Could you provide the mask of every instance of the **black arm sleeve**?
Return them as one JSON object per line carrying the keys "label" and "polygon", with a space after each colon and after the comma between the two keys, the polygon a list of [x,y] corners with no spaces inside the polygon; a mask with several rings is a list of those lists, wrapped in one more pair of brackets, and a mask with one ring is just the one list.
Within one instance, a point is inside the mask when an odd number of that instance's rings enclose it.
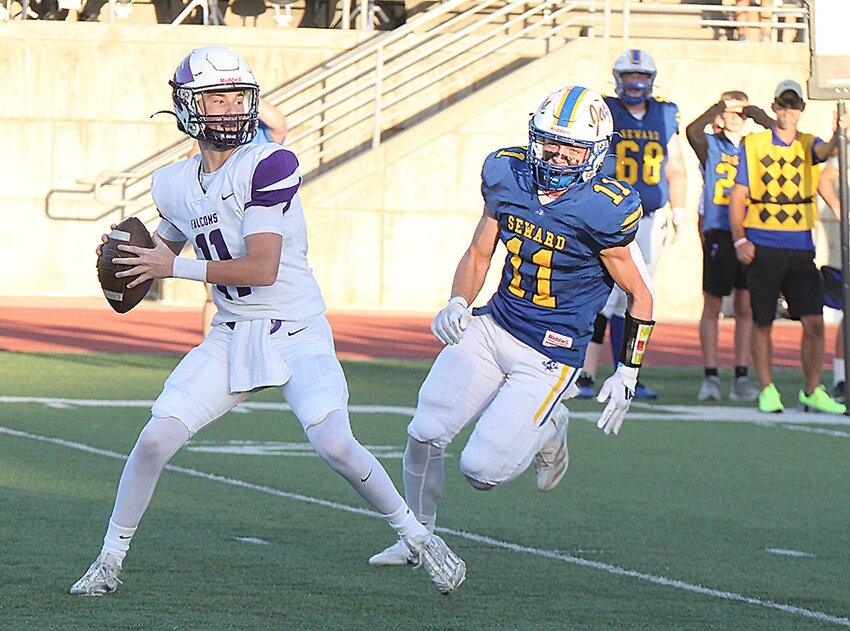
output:
{"label": "black arm sleeve", "polygon": [[689,143],[693,149],[701,165],[704,167],[706,162],[708,145],[704,129],[707,125],[712,123],[716,117],[724,111],[724,105],[722,101],[711,106],[701,115],[686,127],[686,136]]}
{"label": "black arm sleeve", "polygon": [[772,118],[763,110],[757,106],[749,105],[743,109],[743,114],[750,118],[758,124],[767,129],[773,126],[776,121]]}

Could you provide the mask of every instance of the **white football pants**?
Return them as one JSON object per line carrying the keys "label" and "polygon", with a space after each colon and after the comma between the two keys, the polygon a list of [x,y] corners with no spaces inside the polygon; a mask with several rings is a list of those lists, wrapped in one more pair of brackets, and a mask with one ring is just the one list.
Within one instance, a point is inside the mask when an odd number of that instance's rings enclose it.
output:
{"label": "white football pants", "polygon": [[[272,344],[293,373],[290,379],[279,389],[305,430],[333,411],[347,409],[348,391],[344,373],[335,353],[331,328],[323,314],[300,322],[285,322],[271,337]],[[184,357],[165,382],[164,389],[153,405],[152,412],[153,417],[179,419],[193,435],[210,423],[220,417],[249,396],[247,392],[231,394],[229,388],[230,344],[234,332],[223,323],[213,327],[206,339]]]}
{"label": "white football pants", "polygon": [[488,314],[474,318],[459,344],[445,347],[437,358],[420,390],[416,412],[408,428],[409,435],[415,440],[432,445],[441,450],[468,424],[480,416],[473,432],[461,455],[460,465],[464,475],[487,486],[493,486],[517,477],[527,468],[544,443],[554,435],[554,423],[546,423],[559,400],[573,395],[577,390],[573,385],[579,369],[553,361],[515,338],[496,324]]}

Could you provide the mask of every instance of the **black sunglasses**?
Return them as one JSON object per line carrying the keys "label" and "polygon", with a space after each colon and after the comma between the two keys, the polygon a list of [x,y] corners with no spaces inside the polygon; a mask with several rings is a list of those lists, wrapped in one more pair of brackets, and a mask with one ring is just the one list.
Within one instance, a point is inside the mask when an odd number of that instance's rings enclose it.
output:
{"label": "black sunglasses", "polygon": [[788,98],[780,97],[775,99],[774,103],[777,108],[784,109],[792,109],[802,111],[805,107],[805,103],[801,99],[794,97]]}

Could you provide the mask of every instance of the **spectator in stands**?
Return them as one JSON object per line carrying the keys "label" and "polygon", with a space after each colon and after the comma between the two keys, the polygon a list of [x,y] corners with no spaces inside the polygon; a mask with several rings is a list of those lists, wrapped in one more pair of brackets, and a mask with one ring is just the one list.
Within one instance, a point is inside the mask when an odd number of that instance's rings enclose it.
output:
{"label": "spectator in stands", "polygon": [[58,0],[38,0],[30,3],[30,7],[37,15],[39,19],[46,20],[57,20],[62,21],[66,19],[69,13],[68,9],[59,9]]}
{"label": "spectator in stands", "polygon": [[[767,129],[776,122],[759,108],[749,104],[747,95],[740,91],[723,92],[719,102],[711,106],[686,128],[687,139],[696,154],[704,173],[704,184],[699,217],[699,227],[703,250],[703,295],[704,303],[700,324],[700,336],[705,376],[698,394],[698,401],[721,401],[721,394],[717,352],[718,338],[718,322],[723,299],[734,291],[735,337],[735,376],[729,395],[732,400],[754,401],[760,392],[749,381],[748,372],[752,318],[749,294],[746,283],[746,271],[735,255],[729,222],[729,194],[733,185],[738,162],[738,151],[747,117]],[[705,129],[709,124],[715,128],[709,135]]]}
{"label": "spectator in stands", "polygon": [[[770,29],[765,27],[754,27],[743,25],[737,27],[739,41],[770,41]],[[745,11],[738,11],[735,15],[736,22],[741,23],[755,22],[770,23],[770,11],[755,12]],[[736,6],[743,7],[760,7],[763,9],[769,9],[772,5],[772,0],[736,0]]]}
{"label": "spectator in stands", "polygon": [[[815,248],[811,232],[815,218],[815,191],[817,183],[817,165],[827,159],[836,150],[837,134],[828,142],[809,134],[798,132],[797,125],[805,105],[801,85],[794,80],[784,80],[777,87],[772,109],[778,121],[771,129],[749,135],[743,140],[738,154],[739,162],[730,203],[730,222],[736,255],[742,263],[749,266],[747,280],[750,292],[754,324],[752,351],[754,363],[762,389],[758,399],[759,409],[764,412],[781,412],[784,408],[780,395],[772,380],[772,349],[771,334],[778,296],[784,294],[792,317],[802,322],[801,361],[804,381],[798,397],[803,410],[843,414],[847,408],[831,398],[819,380],[824,351],[823,282],[814,264]],[[850,115],[845,114],[839,122],[842,128],[850,127]]]}
{"label": "spectator in stands", "polygon": [[[840,200],[838,195],[839,185],[839,166],[837,156],[828,160],[820,172],[817,191],[840,222]],[[846,403],[845,387],[845,366],[843,312],[842,319],[839,323],[835,342],[833,364],[833,398],[842,403]],[[837,299],[827,300],[827,306],[844,310],[841,294],[841,271],[834,268],[821,269],[826,284],[829,280],[838,281],[836,288],[838,294]],[[832,293],[827,285],[826,298]]]}

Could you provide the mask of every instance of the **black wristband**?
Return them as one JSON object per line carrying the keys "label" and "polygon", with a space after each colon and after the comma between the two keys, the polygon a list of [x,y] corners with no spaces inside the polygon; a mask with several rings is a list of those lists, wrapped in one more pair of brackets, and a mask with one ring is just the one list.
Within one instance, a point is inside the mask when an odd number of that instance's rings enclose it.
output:
{"label": "black wristband", "polygon": [[650,321],[640,320],[633,317],[627,310],[625,314],[625,319],[623,343],[619,359],[619,363],[629,367],[638,368],[641,366],[644,353],[656,321]]}

